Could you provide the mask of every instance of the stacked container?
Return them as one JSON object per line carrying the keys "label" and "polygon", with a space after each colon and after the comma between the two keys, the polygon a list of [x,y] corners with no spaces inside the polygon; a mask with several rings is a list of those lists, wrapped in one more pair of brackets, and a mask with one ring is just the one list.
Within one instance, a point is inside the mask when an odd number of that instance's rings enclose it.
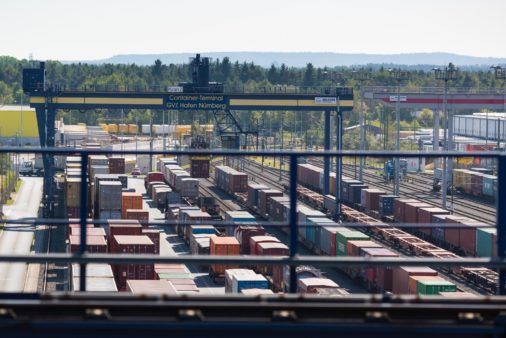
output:
{"label": "stacked container", "polygon": [[112,157],[110,158],[109,159],[109,173],[112,174],[125,174],[125,159],[120,157]]}
{"label": "stacked container", "polygon": [[417,267],[401,266],[394,269],[393,280],[393,289],[392,291],[396,294],[406,294],[410,293],[409,286],[409,281],[410,277],[415,276],[437,276],[438,272],[428,267]]}
{"label": "stacked container", "polygon": [[270,209],[270,197],[281,197],[284,195],[281,191],[273,189],[264,189],[266,190],[262,190],[258,191],[258,203],[257,205],[261,214],[264,215],[268,214],[268,210]]}
{"label": "stacked container", "polygon": [[262,243],[282,243],[276,237],[265,235],[261,236],[254,236],[250,237],[250,242],[249,240],[250,246],[249,253],[252,255],[258,255],[259,245]]}
{"label": "stacked container", "polygon": [[[155,250],[154,244],[146,235],[136,236],[114,235],[112,238],[111,253],[118,254],[154,254]],[[126,280],[151,280],[155,279],[154,268],[154,264],[118,264],[113,267],[119,291],[126,291]]]}
{"label": "stacked container", "polygon": [[151,295],[149,294],[158,295],[173,295],[178,294],[177,290],[174,287],[171,282],[164,280],[127,280],[126,287],[126,291],[133,294],[144,295]]}
{"label": "stacked container", "polygon": [[142,209],[142,195],[141,193],[131,192],[123,192],[121,195],[122,218],[125,219],[127,218],[127,210],[130,209]]}
{"label": "stacked container", "polygon": [[[99,264],[91,263],[86,265],[86,292],[117,292],[118,290],[116,286],[112,269],[109,264]],[[73,292],[80,291],[80,282],[81,270],[79,264],[72,264],[71,273],[72,271],[71,288]]]}
{"label": "stacked container", "polygon": [[241,254],[250,254],[250,238],[256,236],[261,236],[265,235],[266,231],[262,226],[256,225],[240,225],[234,229],[234,236],[238,241],[241,245]]}
{"label": "stacked container", "polygon": [[114,181],[100,181],[98,188],[98,210],[100,219],[121,219],[122,205],[121,207],[122,199],[122,186],[120,182]]}
{"label": "stacked container", "polygon": [[392,216],[394,213],[394,200],[400,196],[392,195],[381,195],[383,196],[379,196],[379,214],[382,216]]}
{"label": "stacked container", "polygon": [[241,293],[242,290],[251,289],[268,289],[269,285],[267,279],[261,275],[256,273],[252,270],[246,269],[227,269],[225,272],[225,293]]}
{"label": "stacked container", "polygon": [[269,189],[269,187],[263,184],[252,183],[248,183],[248,193],[247,202],[250,207],[252,207],[257,206],[258,200],[258,194],[260,190],[265,190]]}
{"label": "stacked container", "polygon": [[[233,255],[240,255],[240,244],[235,237],[218,237],[214,235],[210,237],[210,255],[228,256]],[[213,277],[220,277],[224,275],[226,269],[230,269],[237,268],[237,266],[233,266],[221,264],[211,264],[211,273]]]}

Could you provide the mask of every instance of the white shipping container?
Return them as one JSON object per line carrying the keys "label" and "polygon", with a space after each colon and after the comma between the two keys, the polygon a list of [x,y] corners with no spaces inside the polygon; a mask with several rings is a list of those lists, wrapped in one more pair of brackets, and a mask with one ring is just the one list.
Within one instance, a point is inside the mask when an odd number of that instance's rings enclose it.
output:
{"label": "white shipping container", "polygon": [[425,158],[423,157],[421,158],[409,158],[405,159],[407,162],[407,171],[410,172],[416,172],[421,171],[422,173],[425,169]]}
{"label": "white shipping container", "polygon": [[[110,277],[86,277],[86,292],[118,292],[118,290],[114,278]],[[72,280],[72,291],[77,292],[75,291],[80,291],[80,281],[79,277],[73,277]]]}
{"label": "white shipping container", "polygon": [[[91,263],[86,265],[86,276],[89,277],[101,277],[105,278],[107,277],[114,278],[112,270],[111,265],[107,264],[103,264]],[[81,276],[80,265],[78,264],[72,264],[72,275],[73,277],[77,277]]]}
{"label": "white shipping container", "polygon": [[142,124],[141,129],[142,134],[150,134],[151,130],[151,128],[149,124]]}

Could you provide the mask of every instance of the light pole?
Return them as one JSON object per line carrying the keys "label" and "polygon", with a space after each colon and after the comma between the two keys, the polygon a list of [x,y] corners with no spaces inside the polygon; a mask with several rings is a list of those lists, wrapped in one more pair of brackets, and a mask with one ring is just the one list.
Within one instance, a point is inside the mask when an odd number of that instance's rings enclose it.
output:
{"label": "light pole", "polygon": [[[452,140],[453,136],[453,122],[447,110],[447,100],[448,82],[457,78],[458,70],[451,62],[447,67],[442,68],[434,68],[436,80],[440,80],[444,81],[443,113],[443,118],[444,144],[443,151],[453,150]],[[443,157],[442,173],[441,180],[441,196],[442,201],[441,204],[443,209],[446,209],[447,189],[447,173],[452,171],[452,160],[447,165],[447,158]],[[437,170],[435,166],[433,170]]]}
{"label": "light pole", "polygon": [[[365,112],[363,108],[363,104],[364,100],[362,88],[363,82],[367,81],[371,79],[371,73],[362,68],[359,71],[355,70],[352,71],[352,77],[359,82],[361,92],[361,96],[359,116],[359,149],[364,152],[365,148],[365,142],[366,132],[364,122],[364,118]],[[359,157],[359,180],[363,182],[363,170],[365,161],[365,157]],[[355,168],[355,174],[356,172],[356,166]]]}
{"label": "light pole", "polygon": [[[395,99],[396,105],[396,151],[399,156],[400,154],[400,103],[401,99],[400,94],[400,87],[402,81],[408,79],[408,72],[401,69],[397,68],[395,69],[389,69],[390,75],[394,78],[397,83],[397,95]],[[394,188],[394,195],[399,196],[400,194],[400,157],[396,157],[395,158],[395,166],[394,177],[395,181]]]}
{"label": "light pole", "polygon": [[[503,113],[506,113],[506,69],[505,67],[497,66],[491,66],[491,69],[494,69],[495,78],[499,80],[504,80],[503,105]],[[498,142],[500,146],[500,135],[499,132],[497,136],[498,138]],[[505,142],[504,148],[506,149],[506,139]]]}

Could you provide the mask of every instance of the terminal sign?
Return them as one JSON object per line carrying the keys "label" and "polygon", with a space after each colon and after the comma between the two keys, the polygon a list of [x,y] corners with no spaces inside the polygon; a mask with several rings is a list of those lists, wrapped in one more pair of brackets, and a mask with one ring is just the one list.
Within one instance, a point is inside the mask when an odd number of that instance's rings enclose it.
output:
{"label": "terminal sign", "polygon": [[337,105],[337,98],[335,97],[315,97],[314,102],[316,103],[314,104],[325,105]]}
{"label": "terminal sign", "polygon": [[172,94],[165,97],[165,106],[167,109],[182,110],[224,110],[228,108],[227,99],[222,95],[196,94]]}

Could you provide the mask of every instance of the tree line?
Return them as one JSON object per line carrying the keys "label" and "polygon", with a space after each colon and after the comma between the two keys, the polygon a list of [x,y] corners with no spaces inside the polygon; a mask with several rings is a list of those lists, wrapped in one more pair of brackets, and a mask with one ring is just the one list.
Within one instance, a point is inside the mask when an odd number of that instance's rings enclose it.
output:
{"label": "tree line", "polygon": [[[397,82],[390,74],[387,66],[375,65],[357,71],[350,67],[314,67],[310,62],[303,68],[290,67],[284,64],[279,65],[273,64],[267,69],[250,62],[232,62],[226,57],[222,59],[211,60],[210,69],[210,80],[220,82],[231,87],[260,88],[274,86],[315,87],[348,86],[354,88],[358,108],[360,100],[360,85],[396,86]],[[95,65],[83,63],[66,64],[56,61],[46,61],[47,83],[67,88],[73,88],[117,86],[141,89],[156,86],[173,86],[191,79],[189,64],[163,64],[159,59],[151,66],[112,64]],[[268,112],[239,113],[241,123],[252,128],[258,126],[271,132],[279,130],[283,120],[283,128],[289,132],[307,132],[319,139],[321,133],[317,128],[322,125],[322,113]],[[33,62],[0,55],[0,104],[18,104],[29,99],[22,93],[22,68],[38,66]],[[62,111],[57,113],[67,123],[84,122],[92,125],[101,122],[150,123],[162,123],[162,114],[150,111],[129,111],[124,112],[114,111],[92,111],[85,113]],[[451,86],[478,89],[503,87],[503,83],[495,78],[493,72],[481,70],[462,70],[456,80],[451,82]],[[433,72],[426,68],[409,70],[409,79],[402,82],[404,89],[429,86],[437,87],[443,85],[436,80]],[[178,122],[183,123],[193,123],[196,117],[202,123],[212,122],[212,117],[207,114],[180,114]],[[369,111],[370,121],[380,121],[386,117],[382,107],[368,107],[366,102],[362,107]],[[411,127],[414,122],[424,125],[428,125],[426,113],[423,121],[413,121],[413,116],[403,113],[403,122]],[[345,121],[348,126],[358,122],[358,114],[350,114]],[[366,80],[358,75],[368,75]]]}

